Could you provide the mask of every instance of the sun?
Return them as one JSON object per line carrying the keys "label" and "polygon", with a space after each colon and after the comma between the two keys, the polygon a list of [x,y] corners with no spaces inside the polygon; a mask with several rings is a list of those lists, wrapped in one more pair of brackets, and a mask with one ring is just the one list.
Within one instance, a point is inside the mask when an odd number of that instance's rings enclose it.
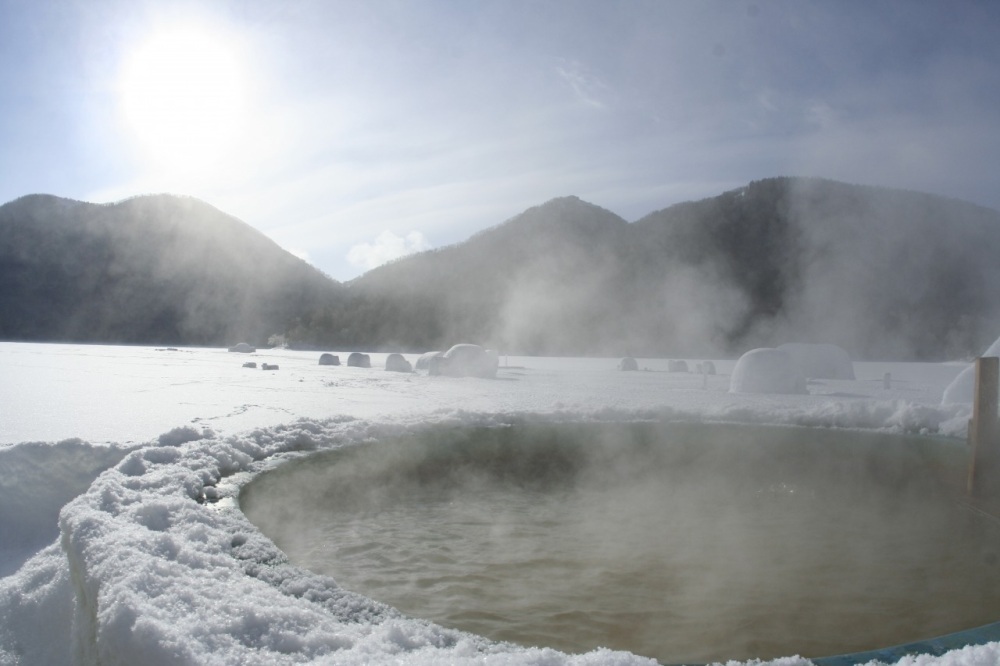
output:
{"label": "sun", "polygon": [[217,165],[238,138],[246,112],[245,75],[235,48],[224,36],[199,27],[186,26],[164,30],[153,35],[136,49],[124,64],[120,82],[120,100],[125,121],[142,150],[161,167],[194,170]]}

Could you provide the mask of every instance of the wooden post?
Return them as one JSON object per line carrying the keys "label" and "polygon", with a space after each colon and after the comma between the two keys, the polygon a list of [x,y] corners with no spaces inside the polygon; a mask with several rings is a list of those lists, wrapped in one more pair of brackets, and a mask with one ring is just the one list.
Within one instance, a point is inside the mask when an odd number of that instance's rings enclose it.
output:
{"label": "wooden post", "polygon": [[975,389],[972,420],[970,426],[970,439],[972,448],[968,482],[968,492],[971,497],[982,499],[996,498],[1000,489],[1000,449],[998,419],[998,378],[1000,378],[1000,360],[996,357],[984,357],[976,359],[975,372]]}

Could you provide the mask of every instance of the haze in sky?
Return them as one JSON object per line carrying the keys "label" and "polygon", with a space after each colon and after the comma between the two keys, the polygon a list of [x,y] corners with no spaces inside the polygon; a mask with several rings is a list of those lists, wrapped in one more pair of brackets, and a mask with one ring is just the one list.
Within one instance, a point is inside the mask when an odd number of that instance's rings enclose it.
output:
{"label": "haze in sky", "polygon": [[328,2],[324,0],[183,2],[107,0],[0,0],[0,203],[39,191],[98,203],[156,191],[191,194],[235,215],[341,281],[405,253],[454,243],[553,197],[574,194],[632,220],[679,201],[708,197],[765,176],[801,175],[928,191],[1000,209],[995,177],[1000,171],[1000,2],[823,2],[532,0]]}

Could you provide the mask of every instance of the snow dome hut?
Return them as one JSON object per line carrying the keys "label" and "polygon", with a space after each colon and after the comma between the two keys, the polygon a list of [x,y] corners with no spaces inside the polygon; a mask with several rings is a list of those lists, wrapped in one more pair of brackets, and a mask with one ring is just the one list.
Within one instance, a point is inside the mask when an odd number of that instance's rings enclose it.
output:
{"label": "snow dome hut", "polygon": [[499,363],[498,354],[492,350],[487,350],[478,345],[470,344],[458,344],[453,346],[444,354],[431,359],[429,367],[429,374],[457,377],[468,376],[487,378],[495,378]]}
{"label": "snow dome hut", "polygon": [[776,348],[788,353],[799,368],[804,376],[811,379],[855,380],[855,376],[852,361],[848,353],[841,347],[831,344],[785,343]]}
{"label": "snow dome hut", "polygon": [[409,373],[413,371],[411,364],[400,353],[392,353],[387,356],[386,361],[385,370],[387,371]]}
{"label": "snow dome hut", "polygon": [[357,352],[353,352],[348,357],[347,366],[352,367],[370,368],[371,364],[370,355]]}
{"label": "snow dome hut", "polygon": [[322,353],[319,359],[319,365],[326,365],[339,366],[340,364],[339,356],[328,353]]}
{"label": "snow dome hut", "polygon": [[419,356],[414,366],[414,370],[420,370],[429,371],[432,359],[442,356],[444,352],[438,351],[430,351]]}
{"label": "snow dome hut", "polygon": [[730,393],[802,394],[807,393],[805,378],[789,353],[781,350],[770,348],[759,348],[747,352],[737,361],[731,376]]}
{"label": "snow dome hut", "polygon": [[710,361],[703,361],[697,364],[697,369],[699,373],[707,375],[716,375],[716,368],[714,362]]}
{"label": "snow dome hut", "polygon": [[668,371],[671,372],[681,373],[685,373],[689,372],[688,364],[683,360],[668,360]]}
{"label": "snow dome hut", "polygon": [[638,371],[638,365],[636,359],[632,357],[625,357],[620,361],[618,365],[618,369],[622,371]]}

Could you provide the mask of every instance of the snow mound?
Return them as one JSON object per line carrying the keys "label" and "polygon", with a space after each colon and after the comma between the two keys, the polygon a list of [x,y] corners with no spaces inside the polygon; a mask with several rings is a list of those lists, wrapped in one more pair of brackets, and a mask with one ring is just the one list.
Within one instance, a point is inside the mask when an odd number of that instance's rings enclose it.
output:
{"label": "snow mound", "polygon": [[770,348],[760,348],[746,352],[737,362],[731,376],[730,393],[798,394],[807,394],[805,379],[790,354],[782,350]]}
{"label": "snow mound", "polygon": [[[970,364],[946,387],[942,399],[942,405],[956,405],[973,404],[975,389],[975,364]],[[981,357],[1000,357],[1000,337],[988,347]]]}
{"label": "snow mound", "polygon": [[[22,563],[25,557],[58,536],[57,522],[60,509],[73,498],[86,490],[101,472],[119,462],[129,451],[125,448],[92,445],[77,438],[56,443],[25,443],[14,447],[0,448],[0,549],[6,556],[0,558],[0,576],[5,575]],[[15,552],[23,551],[26,555],[16,556]]]}
{"label": "snow mound", "polygon": [[668,360],[668,372],[685,373],[689,372],[689,368],[687,362],[683,360]]}
{"label": "snow mound", "polygon": [[179,446],[185,443],[211,437],[213,433],[208,429],[199,430],[190,426],[181,426],[162,434],[158,437],[157,441],[160,446]]}
{"label": "snow mound", "polygon": [[495,378],[499,364],[497,351],[483,349],[480,345],[468,344],[456,344],[441,356],[432,359],[429,368],[431,374],[459,377],[468,376],[486,378]]}
{"label": "snow mound", "polygon": [[942,398],[942,405],[959,405],[972,404],[974,399],[975,387],[975,368],[974,364],[965,368],[945,389]]}
{"label": "snow mound", "polygon": [[846,351],[838,346],[831,344],[788,343],[777,346],[778,350],[783,351],[790,355],[805,377],[815,379],[853,380],[855,376],[852,360]]}
{"label": "snow mound", "polygon": [[351,367],[371,368],[371,360],[369,355],[358,352],[353,352],[348,356],[347,365]]}
{"label": "snow mound", "polygon": [[429,371],[432,359],[438,358],[444,354],[440,351],[429,351],[419,356],[415,364],[414,369],[417,370]]}
{"label": "snow mound", "polygon": [[413,371],[411,364],[400,354],[395,353],[387,355],[385,369],[387,371],[409,373]]}

